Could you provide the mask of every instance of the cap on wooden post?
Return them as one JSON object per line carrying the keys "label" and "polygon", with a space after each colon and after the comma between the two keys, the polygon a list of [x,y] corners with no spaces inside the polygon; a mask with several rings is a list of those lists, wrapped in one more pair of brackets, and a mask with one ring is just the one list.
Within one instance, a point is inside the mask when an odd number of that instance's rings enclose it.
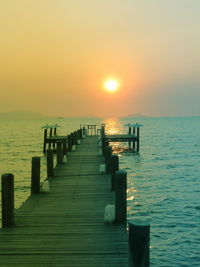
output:
{"label": "cap on wooden post", "polygon": [[47,178],[53,177],[54,175],[54,168],[53,155],[53,151],[52,149],[48,149],[47,152]]}
{"label": "cap on wooden post", "polygon": [[116,221],[114,221],[118,224],[124,224],[126,223],[127,209],[127,172],[123,170],[118,170],[120,171],[116,171],[115,176],[115,215]]}
{"label": "cap on wooden post", "polygon": [[115,155],[112,155],[111,160],[111,190],[114,191],[115,189],[115,172],[119,170],[119,158],[117,154],[113,154]]}
{"label": "cap on wooden post", "polygon": [[61,141],[57,141],[57,164],[61,164],[63,161],[63,155],[62,142]]}
{"label": "cap on wooden post", "polygon": [[112,148],[113,147],[109,146],[107,148],[106,146],[105,155],[105,159],[106,169],[106,173],[111,173],[111,160],[112,152]]}
{"label": "cap on wooden post", "polygon": [[34,194],[38,194],[40,191],[40,157],[35,157],[37,156],[33,157],[32,158],[32,162],[31,179],[31,195]]}
{"label": "cap on wooden post", "polygon": [[150,224],[147,222],[142,222],[138,220],[139,221],[134,220],[136,221],[130,221],[129,224],[129,267],[137,266],[138,267],[149,267],[150,265],[150,253],[149,249],[150,243]]}
{"label": "cap on wooden post", "polygon": [[7,173],[9,174],[3,174],[1,178],[2,193],[2,228],[12,226],[14,225],[14,178],[13,174]]}

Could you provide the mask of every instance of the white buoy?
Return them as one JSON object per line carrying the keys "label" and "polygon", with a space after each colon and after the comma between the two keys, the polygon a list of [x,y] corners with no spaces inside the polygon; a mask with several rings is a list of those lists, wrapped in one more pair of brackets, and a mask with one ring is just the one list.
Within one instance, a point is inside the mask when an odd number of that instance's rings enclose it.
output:
{"label": "white buoy", "polygon": [[73,145],[72,147],[72,151],[75,151],[76,149],[76,145]]}
{"label": "white buoy", "polygon": [[77,140],[77,144],[81,144],[81,140]]}

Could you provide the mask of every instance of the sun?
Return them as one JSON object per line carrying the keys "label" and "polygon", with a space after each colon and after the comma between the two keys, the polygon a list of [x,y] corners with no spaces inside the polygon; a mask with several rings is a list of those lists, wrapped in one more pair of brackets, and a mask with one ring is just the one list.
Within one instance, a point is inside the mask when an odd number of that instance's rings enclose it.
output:
{"label": "sun", "polygon": [[116,92],[119,88],[119,82],[115,79],[109,79],[105,81],[104,84],[104,89],[109,92],[111,93]]}

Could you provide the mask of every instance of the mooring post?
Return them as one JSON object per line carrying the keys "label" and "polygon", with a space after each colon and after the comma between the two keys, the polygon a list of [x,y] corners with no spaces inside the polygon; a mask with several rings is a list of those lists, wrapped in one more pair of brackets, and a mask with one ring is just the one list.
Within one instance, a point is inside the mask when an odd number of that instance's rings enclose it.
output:
{"label": "mooring post", "polygon": [[53,177],[54,175],[54,168],[53,155],[53,151],[52,149],[48,149],[47,152],[47,178]]}
{"label": "mooring post", "polygon": [[117,154],[115,154],[111,156],[111,190],[114,191],[115,189],[115,172],[119,170],[119,158]]}
{"label": "mooring post", "polygon": [[74,140],[76,146],[77,144],[77,133],[78,132],[74,131]]}
{"label": "mooring post", "polygon": [[[129,127],[129,129],[128,134],[131,135],[131,127]],[[129,146],[129,150],[131,146],[131,141],[128,142]]]}
{"label": "mooring post", "polygon": [[[50,128],[49,137],[52,137],[53,128],[52,127]],[[49,139],[49,150],[51,147],[51,141]]]}
{"label": "mooring post", "polygon": [[71,134],[67,136],[68,144],[68,151],[71,152],[72,150],[72,138]]}
{"label": "mooring post", "polygon": [[75,140],[74,133],[71,133],[72,146],[75,145]]}
{"label": "mooring post", "polygon": [[83,129],[83,135],[86,136],[86,130],[84,126]]}
{"label": "mooring post", "polygon": [[111,146],[107,146],[105,152],[105,159],[106,169],[106,173],[111,173],[111,162],[112,152],[112,148]]}
{"label": "mooring post", "polygon": [[2,228],[3,228],[15,225],[14,224],[14,175],[9,173],[5,174],[3,174],[1,178],[1,184],[2,190],[1,188],[2,202]]}
{"label": "mooring post", "polygon": [[[57,127],[54,127],[54,130],[53,133],[55,137],[57,134]],[[54,150],[55,149],[56,143],[54,140],[53,145]]]}
{"label": "mooring post", "polygon": [[40,193],[40,157],[34,156],[36,157],[32,157],[32,162],[31,179],[31,195]]}
{"label": "mooring post", "polygon": [[[135,139],[133,142],[133,153],[135,150]],[[135,127],[133,127],[133,134],[135,137]]]}
{"label": "mooring post", "polygon": [[44,129],[44,137],[43,150],[44,155],[46,153],[46,149],[47,137],[47,129]]}
{"label": "mooring post", "polygon": [[80,139],[83,139],[83,129],[80,129]]}
{"label": "mooring post", "polygon": [[117,170],[115,174],[115,222],[118,224],[126,224],[127,208],[127,172],[123,170]]}
{"label": "mooring post", "polygon": [[63,155],[66,155],[67,157],[67,140],[65,139],[62,140],[63,150]]}
{"label": "mooring post", "polygon": [[139,151],[140,147],[140,129],[141,128],[137,127],[137,149],[136,147],[137,151]]}
{"label": "mooring post", "polygon": [[57,164],[61,164],[63,161],[63,153],[62,142],[61,141],[57,141]]}
{"label": "mooring post", "polygon": [[150,225],[148,222],[134,221],[130,221],[129,224],[129,267],[149,267],[150,265],[150,249],[149,251],[150,243]]}

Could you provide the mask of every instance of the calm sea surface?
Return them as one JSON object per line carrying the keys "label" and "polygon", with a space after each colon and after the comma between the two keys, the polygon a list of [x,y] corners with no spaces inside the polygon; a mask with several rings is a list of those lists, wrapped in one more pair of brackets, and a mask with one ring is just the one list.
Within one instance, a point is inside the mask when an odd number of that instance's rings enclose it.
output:
{"label": "calm sea surface", "polygon": [[95,123],[100,124],[104,121],[112,133],[122,132],[127,130],[124,124],[128,122],[133,123],[137,121],[145,126],[141,128],[141,147],[140,154],[134,154],[126,149],[122,149],[122,144],[114,144],[115,153],[119,153],[120,159],[120,168],[125,169],[128,173],[128,219],[138,218],[150,221],[151,227],[151,266],[159,267],[184,266],[200,266],[200,154],[200,117],[181,118],[157,118],[107,119],[103,120],[97,119],[78,119],[20,120],[16,121],[8,120],[0,120],[0,130],[1,134],[0,143],[0,174],[10,172],[15,175],[15,205],[17,209],[26,199],[30,193],[30,181],[31,157],[36,156],[42,156],[42,179],[46,178],[45,158],[42,153],[43,131],[41,128],[44,124],[50,124],[59,123],[62,127],[58,130],[61,135],[69,134],[80,127],[80,124]]}

